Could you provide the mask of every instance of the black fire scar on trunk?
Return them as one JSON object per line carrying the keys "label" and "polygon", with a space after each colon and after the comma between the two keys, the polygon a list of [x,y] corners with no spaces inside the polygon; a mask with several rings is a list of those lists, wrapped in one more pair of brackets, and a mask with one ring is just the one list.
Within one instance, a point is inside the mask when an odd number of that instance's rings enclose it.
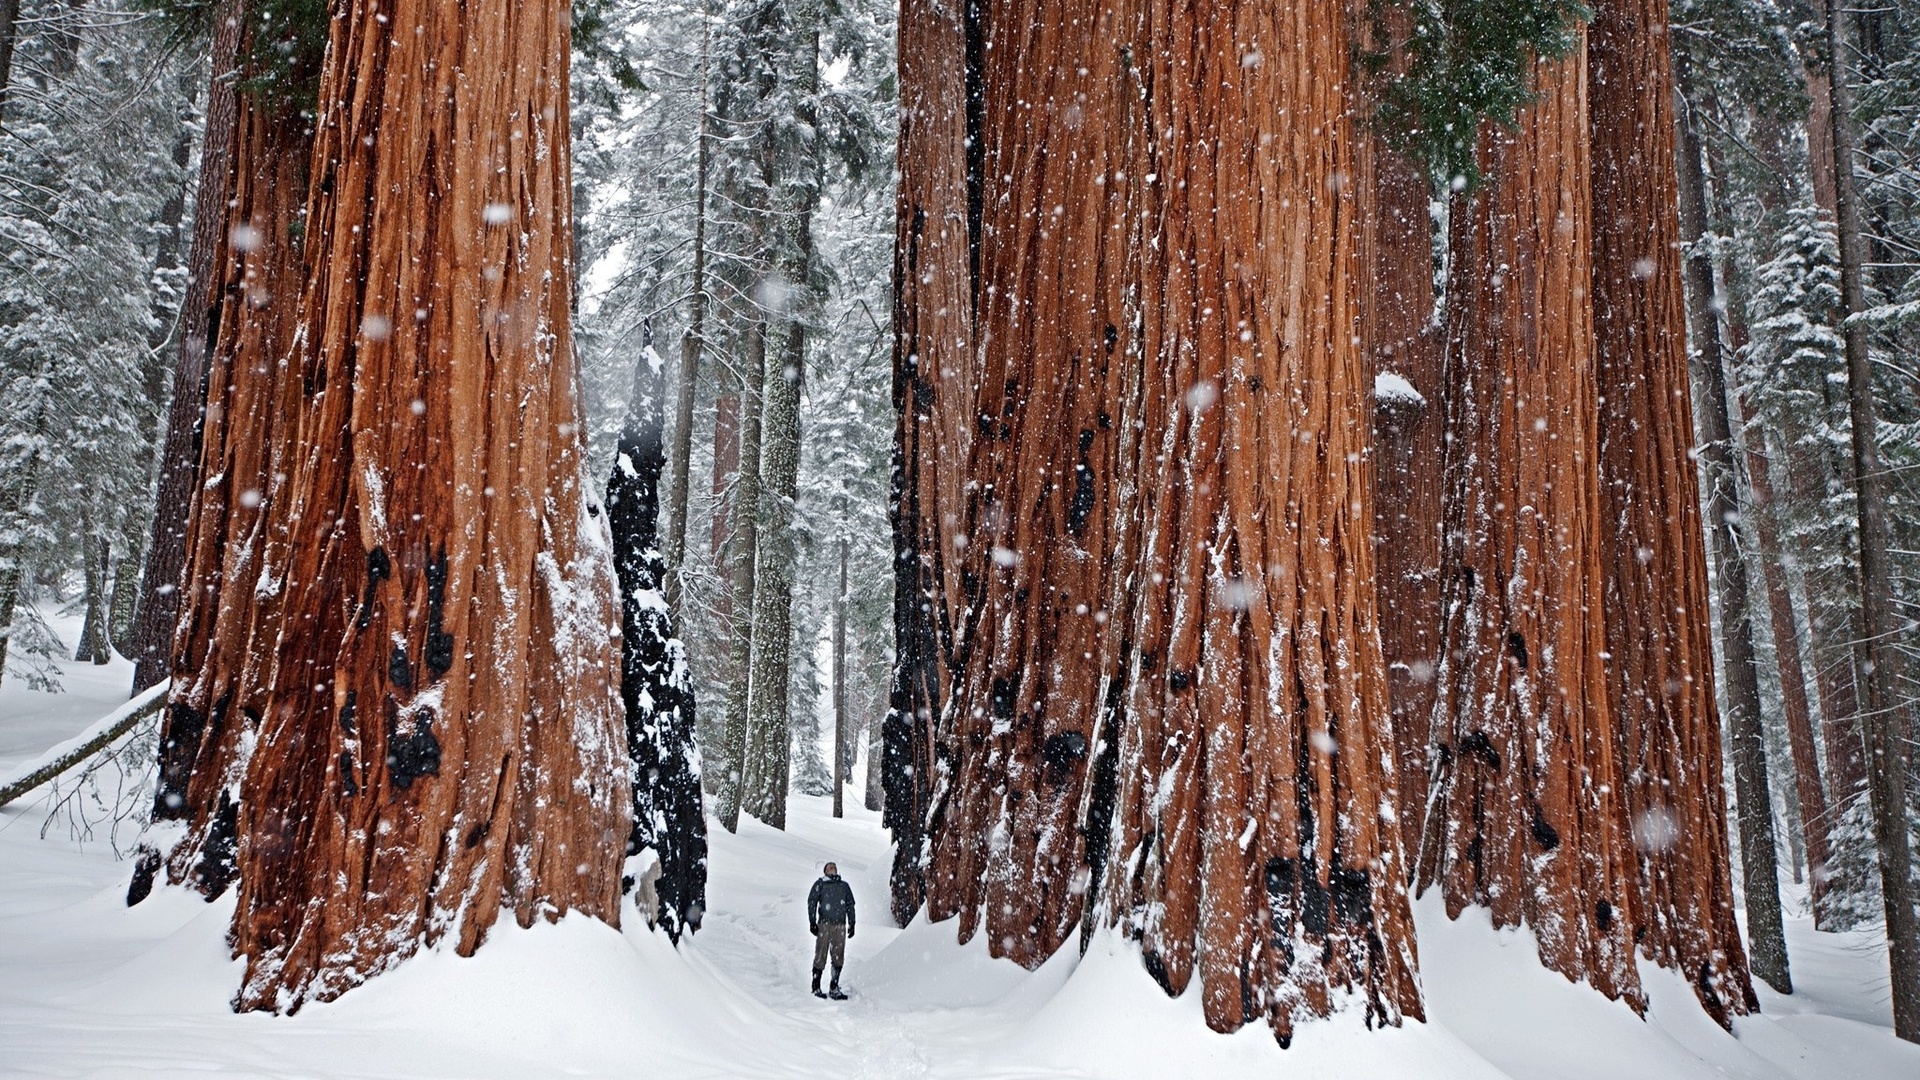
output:
{"label": "black fire scar on trunk", "polygon": [[430,680],[438,680],[452,667],[454,656],[454,637],[444,630],[445,599],[448,576],[448,561],[444,545],[427,567],[428,601],[428,625],[425,658]]}
{"label": "black fire scar on trunk", "polygon": [[374,600],[379,583],[390,577],[392,572],[391,562],[383,547],[377,546],[367,553],[367,568],[365,592],[356,620],[356,628],[365,629],[370,625]]}
{"label": "black fire scar on trunk", "polygon": [[431,727],[436,715],[431,708],[421,707],[410,716],[403,730],[396,701],[389,695],[386,700],[387,728],[387,764],[390,778],[395,788],[406,791],[419,776],[437,775],[441,756],[441,747]]}

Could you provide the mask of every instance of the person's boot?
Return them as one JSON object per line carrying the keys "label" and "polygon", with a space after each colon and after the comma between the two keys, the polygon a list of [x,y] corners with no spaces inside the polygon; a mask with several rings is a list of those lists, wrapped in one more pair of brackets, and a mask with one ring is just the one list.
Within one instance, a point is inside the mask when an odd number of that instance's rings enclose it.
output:
{"label": "person's boot", "polygon": [[847,1000],[847,996],[839,987],[839,969],[834,969],[829,991],[826,996],[833,1000],[843,1001]]}
{"label": "person's boot", "polygon": [[815,997],[824,998],[829,996],[821,990],[820,983],[820,972],[815,971],[812,976],[811,987],[811,992]]}

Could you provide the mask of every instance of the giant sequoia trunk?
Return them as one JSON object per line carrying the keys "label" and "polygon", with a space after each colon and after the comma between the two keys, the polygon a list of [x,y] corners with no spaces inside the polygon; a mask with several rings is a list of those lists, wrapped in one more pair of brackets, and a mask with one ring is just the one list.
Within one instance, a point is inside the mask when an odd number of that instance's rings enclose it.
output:
{"label": "giant sequoia trunk", "polygon": [[882,776],[884,821],[896,841],[890,893],[894,917],[904,926],[924,901],[925,832],[935,770],[934,732],[956,664],[954,631],[963,610],[962,592],[969,582],[960,568],[970,544],[962,519],[977,386],[972,346],[982,183],[978,141],[969,137],[982,119],[978,62],[982,45],[977,6],[903,0],[899,25],[900,123],[898,142],[899,180],[892,325],[895,333],[893,404],[899,418],[890,497],[894,544],[895,663],[879,758],[869,762]]}
{"label": "giant sequoia trunk", "polygon": [[1704,1006],[1722,1024],[1757,1007],[1734,914],[1721,769],[1721,741],[1714,691],[1705,549],[1695,471],[1676,207],[1673,111],[1665,0],[1602,0],[1589,31],[1594,259],[1592,281],[1599,383],[1600,540],[1613,561],[1605,589],[1609,704],[1618,734],[1617,755],[1631,765],[1624,791],[1638,849],[1638,894],[1631,909],[1634,939],[1648,957],[1691,978]]}
{"label": "giant sequoia trunk", "polygon": [[186,520],[185,566],[170,668],[173,683],[162,728],[154,821],[183,823],[154,831],[137,865],[130,900],[145,896],[163,862],[171,883],[188,882],[211,898],[224,892],[232,880],[236,816],[247,748],[258,731],[282,595],[269,564],[271,547],[285,548],[290,522],[281,512],[286,478],[293,471],[292,438],[304,394],[290,367],[304,266],[296,232],[303,209],[312,136],[293,105],[245,91],[235,100],[229,143],[208,160],[220,171],[204,176],[202,184],[229,193],[213,243],[213,314],[202,322],[212,336],[199,441],[201,461],[183,472],[209,479],[192,487]]}
{"label": "giant sequoia trunk", "polygon": [[584,481],[577,379],[569,326],[568,21],[564,4],[476,0],[463,6],[349,4],[334,18],[323,83],[304,249],[312,267],[302,294],[297,380],[308,396],[289,454],[293,467],[280,508],[292,531],[283,559],[268,557],[269,580],[281,590],[283,633],[249,648],[271,651],[272,668],[257,742],[241,783],[234,948],[248,963],[236,1007],[287,1010],[338,994],[442,937],[469,954],[506,906],[522,925],[574,909],[615,921],[631,803],[616,681],[614,586],[603,522]]}
{"label": "giant sequoia trunk", "polygon": [[1563,61],[1534,64],[1539,97],[1510,132],[1491,128],[1482,135],[1480,162],[1489,186],[1455,201],[1450,266],[1446,394],[1444,617],[1433,731],[1434,774],[1419,856],[1419,880],[1438,882],[1453,917],[1469,904],[1485,905],[1495,924],[1532,927],[1543,964],[1643,1009],[1628,917],[1634,890],[1634,867],[1622,792],[1627,765],[1617,756],[1603,668],[1603,554],[1595,524],[1598,508],[1596,384],[1592,308],[1581,299],[1592,269],[1585,57],[1577,50]]}
{"label": "giant sequoia trunk", "polygon": [[[1087,4],[1040,21],[1016,14],[1009,5],[986,6],[970,31],[981,43],[968,75],[980,86],[981,238],[971,289],[977,298],[975,372],[980,420],[967,467],[972,483],[963,523],[942,530],[966,537],[962,570],[982,583],[962,617],[969,660],[955,672],[937,734],[939,760],[927,884],[931,918],[958,916],[963,941],[983,925],[991,952],[1036,967],[1080,924],[1087,888],[1083,799],[1103,684],[1119,662],[1111,640],[1124,622],[1111,580],[1118,487],[1128,476],[1116,466],[1124,386],[1132,361],[1121,345],[1137,336],[1120,297],[1133,240],[1124,179],[1108,182],[1108,171],[1132,171],[1126,148],[1136,123],[1118,50],[1132,40],[1151,48],[1124,12]],[[1022,102],[1055,102],[1054,108],[1026,111]]]}
{"label": "giant sequoia trunk", "polygon": [[708,848],[702,799],[692,680],[666,591],[668,567],[659,549],[658,525],[662,475],[667,466],[664,439],[666,365],[652,347],[650,328],[636,370],[627,414],[617,445],[615,466],[606,486],[606,501],[621,599],[621,695],[625,716],[626,744],[632,770],[633,823],[626,850],[630,858],[652,851],[661,869],[654,888],[659,910],[646,913],[649,923],[659,921],[676,942],[684,929],[698,929],[704,914]]}
{"label": "giant sequoia trunk", "polygon": [[1364,455],[1372,397],[1359,347],[1353,133],[1341,73],[1349,60],[1342,4],[1203,6],[1143,0],[1029,17],[1012,6],[903,10],[902,84],[929,96],[904,102],[897,400],[903,409],[895,499],[900,661],[888,732],[888,816],[901,842],[895,908],[911,912],[920,883],[919,828],[931,830],[924,889],[934,916],[959,915],[963,937],[984,928],[991,952],[1037,965],[1087,917],[1123,923],[1161,986],[1177,994],[1199,975],[1208,1023],[1224,1031],[1264,1018],[1280,1039],[1351,992],[1381,1022],[1420,1012],[1398,834],[1391,824],[1392,757],[1372,592],[1371,477]]}
{"label": "giant sequoia trunk", "polygon": [[[1197,969],[1208,1023],[1218,1030],[1264,1018],[1284,1044],[1298,1020],[1325,1013],[1347,992],[1383,1023],[1421,1015],[1400,840],[1388,804],[1394,781],[1373,587],[1371,477],[1364,454],[1372,398],[1356,339],[1358,275],[1353,133],[1342,81],[1349,47],[1340,5],[1309,1],[1291,4],[1138,4],[1123,31],[1136,44],[1122,85],[1141,97],[1120,163],[1136,231],[1124,284],[1137,299],[1121,311],[1128,387],[1114,426],[1129,435],[1113,474],[1117,548],[1124,560],[1111,597],[1134,596],[1118,653],[1126,674],[1093,747],[1118,743],[1106,906],[1127,924],[1163,985],[1177,992]],[[1090,819],[1098,835],[1105,777],[1095,772]]]}

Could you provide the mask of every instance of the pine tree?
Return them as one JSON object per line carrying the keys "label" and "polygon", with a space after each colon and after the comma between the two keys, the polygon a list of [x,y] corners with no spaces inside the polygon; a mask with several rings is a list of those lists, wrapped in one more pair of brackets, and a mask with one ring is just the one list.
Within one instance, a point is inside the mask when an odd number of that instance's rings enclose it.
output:
{"label": "pine tree", "polygon": [[106,570],[114,552],[135,550],[148,502],[142,433],[154,422],[144,388],[148,340],[166,312],[149,275],[160,239],[152,223],[182,179],[170,155],[184,103],[162,50],[143,40],[129,21],[95,20],[78,8],[30,3],[14,43],[18,64],[30,64],[35,78],[11,89],[6,134],[0,141],[0,186],[7,208],[0,216],[0,398],[8,404],[0,413],[0,672],[4,672],[8,633],[32,580],[86,567],[94,619],[86,640],[93,656],[104,656]]}
{"label": "pine tree", "polygon": [[658,522],[662,476],[666,463],[663,437],[666,364],[653,348],[649,326],[634,370],[634,386],[605,495],[622,605],[622,663],[621,694],[632,777],[633,824],[626,851],[630,860],[650,850],[661,866],[655,889],[661,910],[647,916],[662,923],[675,941],[685,929],[698,929],[704,915],[707,847],[691,676],[664,592],[665,562],[659,550]]}
{"label": "pine tree", "polygon": [[785,60],[772,82],[782,93],[763,95],[761,103],[769,190],[773,198],[770,251],[775,273],[760,284],[770,335],[762,394],[754,590],[751,626],[750,699],[741,780],[743,805],[755,818],[784,829],[791,754],[791,695],[794,583],[797,554],[793,523],[800,454],[800,400],[807,372],[810,325],[816,313],[813,217],[819,200],[820,172],[817,145],[820,50],[819,8],[813,3],[768,4],[762,33]]}
{"label": "pine tree", "polygon": [[1742,509],[1752,504],[1734,442],[1724,348],[1714,302],[1717,292],[1712,255],[1708,247],[1708,199],[1704,150],[1693,111],[1689,48],[1674,51],[1681,108],[1677,139],[1679,218],[1688,249],[1685,257],[1690,355],[1696,390],[1699,445],[1708,488],[1704,508],[1713,560],[1725,712],[1735,785],[1751,971],[1781,993],[1793,992],[1784,935],[1775,847],[1774,810],[1769,781],[1745,539],[1740,524]]}
{"label": "pine tree", "polygon": [[1865,745],[1868,798],[1879,865],[1889,960],[1895,1034],[1909,1041],[1920,1042],[1920,912],[1916,912],[1913,859],[1909,833],[1908,762],[1913,723],[1900,715],[1912,701],[1904,692],[1900,650],[1892,645],[1893,637],[1911,621],[1896,614],[1890,562],[1889,497],[1878,440],[1877,403],[1868,326],[1852,318],[1867,311],[1865,215],[1860,204],[1854,162],[1850,45],[1852,36],[1838,4],[1827,0],[1824,6],[1826,56],[1832,92],[1831,146],[1835,168],[1835,218],[1840,258],[1841,323],[1847,379],[1847,404],[1851,439],[1850,483],[1856,507],[1860,621],[1855,647],[1862,695],[1861,729]]}

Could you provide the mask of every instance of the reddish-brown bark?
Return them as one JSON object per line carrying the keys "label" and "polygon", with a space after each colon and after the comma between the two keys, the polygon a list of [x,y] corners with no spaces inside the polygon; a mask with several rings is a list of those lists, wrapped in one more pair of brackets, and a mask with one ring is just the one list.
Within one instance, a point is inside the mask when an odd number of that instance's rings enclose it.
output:
{"label": "reddish-brown bark", "polygon": [[234,947],[248,965],[235,1007],[287,1010],[336,995],[442,937],[471,953],[504,906],[524,925],[574,909],[615,921],[630,808],[616,677],[614,589],[602,518],[584,485],[577,378],[569,331],[568,21],[564,5],[478,0],[461,6],[348,4],[337,12],[327,53],[305,241],[312,268],[302,295],[298,379],[307,393],[283,505],[291,541],[268,569],[283,590],[282,632],[273,643],[269,698],[242,789]]}
{"label": "reddish-brown bark", "polygon": [[[1856,636],[1857,587],[1849,575],[1822,568],[1806,586],[1810,654],[1822,718],[1821,733],[1826,752],[1828,801],[1837,815],[1866,787],[1867,769],[1859,716],[1859,690],[1852,643]],[[1809,107],[1806,121],[1807,165],[1816,206],[1831,216],[1836,215],[1837,175],[1833,149],[1832,82],[1826,67],[1809,63],[1802,71]],[[1789,489],[1796,502],[1810,507],[1825,502],[1839,485],[1831,478],[1837,469],[1796,430],[1783,431]]]}
{"label": "reddish-brown bark", "polygon": [[[978,436],[971,446],[964,569],[982,580],[964,668],[957,670],[939,732],[938,825],[932,832],[927,885],[931,918],[958,916],[963,941],[984,925],[990,951],[1035,967],[1061,945],[1080,921],[1085,882],[1074,880],[1085,859],[1080,807],[1103,675],[1110,670],[1108,602],[1120,382],[1126,371],[1121,290],[1129,272],[1124,199],[1131,182],[1108,174],[1126,170],[1130,117],[1116,41],[1128,34],[1122,10],[1088,3],[1074,16],[1033,19],[1007,8],[986,12],[980,72],[982,174],[987,178],[978,259]],[[1035,61],[1042,57],[1078,57],[1075,65]]]}
{"label": "reddish-brown bark", "polygon": [[225,229],[215,248],[217,300],[198,473],[208,479],[195,489],[189,521],[184,593],[173,650],[171,691],[163,733],[155,818],[186,821],[187,834],[165,854],[170,881],[189,880],[211,896],[223,892],[232,879],[235,810],[248,744],[265,704],[266,652],[249,644],[274,641],[281,595],[267,566],[270,545],[284,542],[285,520],[275,514],[293,463],[289,456],[303,395],[288,359],[292,353],[304,266],[295,232],[304,203],[312,133],[293,108],[242,93],[228,153],[229,175],[218,182],[230,192]]}
{"label": "reddish-brown bark", "polygon": [[[1362,262],[1369,286],[1360,290],[1361,341],[1376,390],[1373,419],[1375,550],[1380,625],[1395,745],[1397,787],[1396,812],[1407,851],[1416,849],[1427,793],[1431,724],[1441,627],[1441,507],[1444,478],[1443,348],[1434,317],[1432,183],[1426,171],[1372,132],[1362,132],[1359,174],[1368,196],[1361,220]],[[1378,376],[1385,374],[1406,379],[1420,400],[1379,387]],[[1389,32],[1403,33],[1395,21]]]}
{"label": "reddish-brown bark", "polygon": [[1600,389],[1601,541],[1613,560],[1605,592],[1610,708],[1614,711],[1620,760],[1632,763],[1624,789],[1639,855],[1639,890],[1630,912],[1635,940],[1648,957],[1689,977],[1709,1013],[1722,1023],[1757,1008],[1733,907],[1719,724],[1715,702],[1705,547],[1693,446],[1678,230],[1673,108],[1665,0],[1606,0],[1596,5],[1588,40],[1595,260],[1592,286]]}
{"label": "reddish-brown bark", "polygon": [[1444,625],[1434,722],[1435,786],[1421,838],[1419,880],[1439,884],[1454,918],[1470,903],[1487,907],[1496,926],[1525,924],[1533,930],[1544,965],[1644,1009],[1628,921],[1636,878],[1604,671],[1603,556],[1598,529],[1597,414],[1592,306],[1585,299],[1592,263],[1586,58],[1577,48],[1565,61],[1535,63],[1537,97],[1510,132],[1491,127],[1482,136],[1480,159],[1488,187],[1456,200],[1450,262],[1446,395]]}
{"label": "reddish-brown bark", "polygon": [[[1802,579],[1803,597],[1808,619],[1808,654],[1821,716],[1820,737],[1824,747],[1826,797],[1837,815],[1866,788],[1866,764],[1864,744],[1859,724],[1859,687],[1851,646],[1855,633],[1857,587],[1844,566],[1803,567]],[[1832,468],[1793,420],[1782,424],[1781,441],[1786,445],[1785,464],[1791,497],[1801,506],[1820,506],[1832,498]]]}
{"label": "reddish-brown bark", "polygon": [[955,665],[955,633],[962,611],[963,564],[969,556],[969,530],[963,516],[975,407],[974,307],[977,300],[972,261],[978,224],[979,156],[967,133],[978,117],[978,79],[967,57],[980,46],[979,28],[968,17],[973,7],[903,0],[899,25],[900,121],[898,152],[900,167],[894,276],[894,405],[899,419],[891,500],[895,545],[896,665],[884,730],[885,819],[897,842],[892,879],[892,912],[904,925],[925,898],[924,832],[934,776],[934,731]]}
{"label": "reddish-brown bark", "polygon": [[[978,22],[930,19],[955,88],[970,91],[967,116],[939,113],[950,170],[975,128],[968,194],[980,245],[965,279],[977,321],[960,375],[979,387],[976,409],[944,411],[937,393],[904,418],[899,496],[916,501],[908,560],[952,552],[950,490],[964,498],[962,564],[917,587],[911,618],[960,614],[950,659],[958,673],[937,727],[928,906],[988,935],[989,950],[1033,965],[1062,944],[1097,888],[1100,911],[1139,940],[1149,971],[1172,993],[1199,977],[1208,1023],[1221,1031],[1265,1018],[1281,1039],[1349,991],[1385,1022],[1420,1009],[1392,790],[1391,737],[1373,599],[1371,477],[1365,433],[1373,402],[1359,345],[1355,140],[1347,92],[1347,26],[1341,3],[1198,6],[1155,1],[1080,5],[1038,21],[1015,9],[974,9]],[[964,489],[926,471],[944,421],[973,425]],[[904,301],[903,333],[941,306],[962,251],[950,245],[927,294]],[[925,157],[902,150],[904,192],[954,193],[914,174]],[[936,655],[903,712],[938,702]],[[903,195],[902,230],[914,238],[914,196]]]}
{"label": "reddish-brown bark", "polygon": [[1208,1024],[1223,1031],[1264,1017],[1284,1044],[1299,1020],[1326,1013],[1342,992],[1364,997],[1370,1015],[1389,1023],[1421,1011],[1398,831],[1391,826],[1392,754],[1374,599],[1372,474],[1365,452],[1373,398],[1358,340],[1359,233],[1354,134],[1345,82],[1348,30],[1340,4],[1303,4],[1138,5],[1126,89],[1140,97],[1124,176],[1137,230],[1120,351],[1131,356],[1117,427],[1137,435],[1120,448],[1115,593],[1131,596],[1126,679],[1099,740],[1119,743],[1105,905],[1136,938],[1161,985],[1177,993],[1198,973]]}

